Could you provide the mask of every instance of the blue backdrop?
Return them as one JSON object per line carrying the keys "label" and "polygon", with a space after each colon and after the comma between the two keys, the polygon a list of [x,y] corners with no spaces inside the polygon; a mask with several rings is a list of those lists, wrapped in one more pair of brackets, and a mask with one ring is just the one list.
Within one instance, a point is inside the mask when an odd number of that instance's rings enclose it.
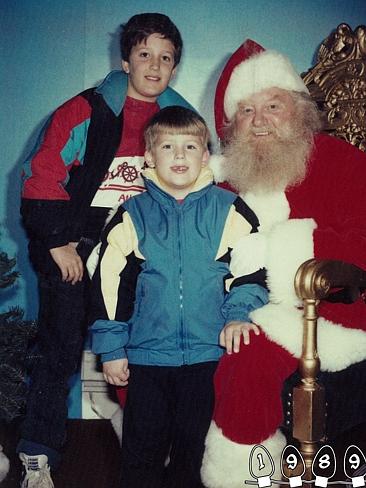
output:
{"label": "blue backdrop", "polygon": [[[0,107],[1,174],[0,181],[0,248],[17,257],[21,278],[17,286],[2,294],[1,309],[16,304],[24,308],[28,319],[36,316],[38,302],[35,276],[28,262],[25,237],[19,219],[20,170],[22,161],[34,143],[38,131],[52,110],[78,92],[102,79],[108,71],[119,67],[118,33],[120,24],[136,13],[152,11],[166,13],[179,26],[184,42],[184,53],[177,76],[172,85],[199,110],[213,131],[213,97],[216,83],[223,66],[230,55],[245,39],[250,38],[267,48],[277,49],[288,55],[299,72],[307,70],[314,62],[319,43],[340,23],[346,22],[353,28],[366,23],[366,0],[230,0],[129,0],[65,0],[58,2],[51,0],[2,0],[0,8]],[[70,416],[79,416],[80,410],[77,376],[70,400]]]}

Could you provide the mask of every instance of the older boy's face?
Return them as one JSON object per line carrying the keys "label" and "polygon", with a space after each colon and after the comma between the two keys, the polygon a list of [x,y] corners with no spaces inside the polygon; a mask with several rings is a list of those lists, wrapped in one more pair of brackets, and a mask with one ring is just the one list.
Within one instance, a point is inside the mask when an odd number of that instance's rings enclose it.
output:
{"label": "older boy's face", "polygon": [[208,151],[198,136],[183,134],[167,134],[163,133],[158,135],[154,148],[150,151],[146,151],[145,156],[148,166],[156,168],[156,172],[160,182],[165,190],[176,199],[183,199],[190,193],[201,171],[202,167],[206,165],[208,157]]}
{"label": "older boy's face", "polygon": [[174,63],[174,46],[170,40],[162,38],[160,34],[151,34],[146,40],[134,46],[131,51],[129,61],[122,61],[123,70],[130,75],[129,76],[127,95],[133,98],[149,102],[155,102],[156,98],[166,89],[172,76],[175,72]]}

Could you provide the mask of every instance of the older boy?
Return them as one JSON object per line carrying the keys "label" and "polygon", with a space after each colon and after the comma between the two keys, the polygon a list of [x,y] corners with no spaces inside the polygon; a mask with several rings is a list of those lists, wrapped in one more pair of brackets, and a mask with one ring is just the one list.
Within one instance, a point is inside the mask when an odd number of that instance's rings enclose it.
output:
{"label": "older boy", "polygon": [[79,363],[85,318],[87,282],[84,263],[99,236],[109,208],[144,190],[140,174],[144,159],[143,128],[148,119],[162,107],[172,104],[189,106],[186,101],[167,86],[181,58],[182,42],[179,31],[167,16],[156,13],[144,13],[133,17],[125,24],[121,35],[122,71],[112,71],[100,86],[85,91],[70,100],[56,110],[47,123],[34,150],[24,165],[24,181],[21,212],[30,238],[29,248],[31,260],[39,276],[40,304],[38,346],[42,357],[32,372],[26,417],[21,429],[21,439],[17,448],[25,469],[22,487],[54,487],[48,470],[58,464],[60,448],[64,442],[67,410],[68,381]]}
{"label": "older boy", "polygon": [[[248,277],[237,276],[235,269],[230,267],[230,255],[240,238],[256,231],[258,224],[255,216],[237,195],[213,185],[212,171],[207,167],[208,151],[208,130],[202,118],[191,110],[180,107],[167,107],[153,117],[145,131],[147,169],[143,174],[147,191],[123,204],[103,231],[99,262],[93,280],[95,322],[92,327],[94,352],[101,354],[105,379],[113,385],[129,384],[124,416],[122,447],[122,488],[201,487],[200,472],[205,438],[213,410],[213,376],[223,349],[219,344],[219,334],[225,328],[221,344],[231,351],[240,335],[245,335],[257,326],[248,322],[248,312],[267,303],[267,292],[257,281],[263,282],[263,271]],[[170,448],[170,461],[165,471],[164,464]]]}

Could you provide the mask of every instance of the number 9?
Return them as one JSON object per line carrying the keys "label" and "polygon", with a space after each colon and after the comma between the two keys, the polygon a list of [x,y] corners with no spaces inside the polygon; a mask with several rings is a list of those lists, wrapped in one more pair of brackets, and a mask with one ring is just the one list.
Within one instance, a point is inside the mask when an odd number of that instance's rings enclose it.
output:
{"label": "number 9", "polygon": [[298,462],[297,457],[293,454],[289,454],[286,459],[286,464],[287,462],[288,467],[290,470],[294,470],[296,467]]}
{"label": "number 9", "polygon": [[349,461],[350,464],[352,469],[357,470],[360,465],[360,459],[358,455],[354,453],[350,456]]}

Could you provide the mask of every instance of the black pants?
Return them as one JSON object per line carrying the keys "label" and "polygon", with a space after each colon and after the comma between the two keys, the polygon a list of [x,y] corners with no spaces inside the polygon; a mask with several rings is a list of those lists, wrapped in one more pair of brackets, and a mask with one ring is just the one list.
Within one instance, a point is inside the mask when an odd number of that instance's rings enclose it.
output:
{"label": "black pants", "polygon": [[[122,469],[121,488],[201,488],[200,471],[204,449],[204,442],[212,416],[214,403],[213,377],[218,362],[208,362],[188,366],[174,367],[163,367],[130,365],[130,377],[126,405],[124,411],[122,446]],[[170,459],[168,465],[165,467],[168,454]]]}
{"label": "black pants", "polygon": [[[17,452],[24,452],[29,455],[44,454],[48,455],[50,467],[55,467],[58,463],[60,456],[59,452],[65,440],[66,432],[68,385],[69,379],[76,370],[80,362],[83,342],[86,332],[86,315],[89,287],[89,279],[85,269],[83,280],[73,285],[62,281],[60,273],[53,275],[38,273],[40,301],[38,320],[37,347],[36,352],[40,356],[30,373],[30,383],[26,407],[26,416],[21,426],[20,433],[21,439],[17,448]],[[80,251],[85,251],[85,255],[78,251],[83,261],[90,252],[92,245]]]}

